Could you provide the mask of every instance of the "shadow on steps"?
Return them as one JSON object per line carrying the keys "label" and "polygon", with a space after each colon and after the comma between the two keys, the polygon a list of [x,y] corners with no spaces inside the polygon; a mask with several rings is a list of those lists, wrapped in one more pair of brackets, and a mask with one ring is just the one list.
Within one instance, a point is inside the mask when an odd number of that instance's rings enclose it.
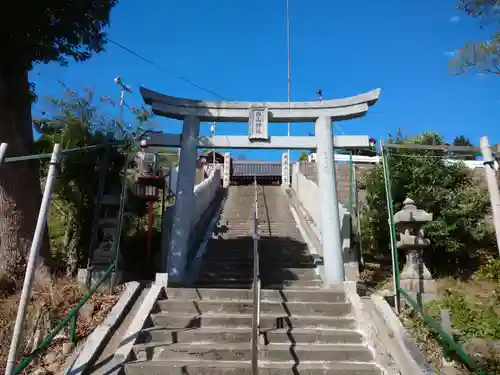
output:
{"label": "shadow on steps", "polygon": [[[258,241],[260,273],[262,288],[274,288],[278,289],[290,287],[297,288],[312,288],[321,286],[319,277],[315,271],[314,259],[309,252],[306,244],[289,237],[263,236]],[[226,238],[215,238],[210,240],[204,256],[197,281],[192,285],[200,288],[207,287],[236,288],[251,288],[253,273],[253,238],[249,235]]]}

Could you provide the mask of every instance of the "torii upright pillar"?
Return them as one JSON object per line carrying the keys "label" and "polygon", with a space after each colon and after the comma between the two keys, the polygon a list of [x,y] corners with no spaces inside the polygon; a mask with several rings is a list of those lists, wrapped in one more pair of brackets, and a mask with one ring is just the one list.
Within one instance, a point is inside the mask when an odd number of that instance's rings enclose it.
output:
{"label": "torii upright pillar", "polygon": [[171,233],[170,251],[168,255],[167,269],[169,280],[176,282],[181,282],[184,276],[186,265],[192,216],[195,202],[194,199],[194,190],[196,175],[197,143],[200,127],[200,119],[196,116],[189,115],[184,118],[179,165],[179,173],[178,171],[176,202],[174,210],[174,218]]}
{"label": "torii upright pillar", "polygon": [[317,119],[315,123],[315,133],[317,141],[317,171],[320,194],[321,210],[321,224],[322,242],[324,261],[324,267],[326,279],[330,282],[337,283],[344,280],[344,267],[341,234],[341,226],[339,214],[338,197],[336,182],[336,176],[334,158],[334,148],[332,126],[332,118],[327,116],[322,116]]}

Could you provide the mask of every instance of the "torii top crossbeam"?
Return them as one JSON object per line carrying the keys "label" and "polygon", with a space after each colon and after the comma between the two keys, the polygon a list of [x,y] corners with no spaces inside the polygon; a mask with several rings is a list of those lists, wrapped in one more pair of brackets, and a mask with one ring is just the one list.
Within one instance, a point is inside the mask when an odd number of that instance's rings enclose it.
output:
{"label": "torii top crossbeam", "polygon": [[368,107],[374,105],[379,98],[380,88],[359,95],[346,98],[320,101],[298,102],[263,102],[207,101],[179,98],[162,94],[142,87],[140,91],[146,104],[151,105],[154,113],[163,116],[176,119],[182,119],[190,115],[198,117],[202,121],[237,122],[248,122],[250,108],[265,108],[268,114],[269,122],[309,122],[323,116],[329,117],[334,121],[347,120],[363,116],[368,111]]}

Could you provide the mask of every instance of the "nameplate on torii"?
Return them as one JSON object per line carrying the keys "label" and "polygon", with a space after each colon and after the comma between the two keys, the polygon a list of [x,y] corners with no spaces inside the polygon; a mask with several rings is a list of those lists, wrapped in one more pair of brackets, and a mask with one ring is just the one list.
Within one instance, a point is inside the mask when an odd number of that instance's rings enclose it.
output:
{"label": "nameplate on torii", "polygon": [[268,109],[265,107],[257,106],[253,106],[249,109],[248,132],[248,137],[250,141],[261,140],[268,140]]}

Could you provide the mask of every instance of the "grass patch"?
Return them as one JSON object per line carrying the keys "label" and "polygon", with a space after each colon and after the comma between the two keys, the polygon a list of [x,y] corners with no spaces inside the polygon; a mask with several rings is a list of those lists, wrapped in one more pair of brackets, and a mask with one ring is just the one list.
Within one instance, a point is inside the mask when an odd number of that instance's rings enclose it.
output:
{"label": "grass patch", "polygon": [[[65,278],[51,279],[47,276],[43,282],[36,282],[29,304],[19,352],[23,356],[29,354],[32,349],[31,343],[36,331],[40,330],[43,336],[58,324],[83,296],[85,293],[72,278]],[[109,295],[107,290],[95,294],[84,306],[86,310],[86,316],[80,316],[77,322],[77,336],[79,341],[89,335],[96,326],[102,322],[109,311],[119,298],[119,294]],[[4,373],[20,296],[20,292],[0,299],[0,373]],[[33,363],[23,372],[27,374],[32,373],[37,368],[44,368],[49,373],[56,373],[63,365],[68,353],[63,353],[62,348],[64,343],[68,342],[68,327],[65,327],[48,348],[37,363]]]}
{"label": "grass patch", "polygon": [[[455,339],[462,345],[470,357],[476,359],[487,374],[500,374],[500,357],[497,352],[500,346],[491,345],[490,341],[500,341],[500,258],[489,256],[485,256],[482,264],[472,276],[466,281],[456,278],[444,278],[436,279],[440,300],[426,303],[425,310],[437,323],[440,319],[440,310],[449,309]],[[401,319],[406,328],[412,333],[417,345],[431,365],[435,368],[437,373],[441,374],[441,360],[443,356],[443,350],[436,334],[426,325],[418,314],[407,308],[401,313]],[[392,274],[390,258],[368,258],[361,276],[371,291],[392,290]],[[459,374],[471,374],[468,370],[458,364],[457,370]]]}

